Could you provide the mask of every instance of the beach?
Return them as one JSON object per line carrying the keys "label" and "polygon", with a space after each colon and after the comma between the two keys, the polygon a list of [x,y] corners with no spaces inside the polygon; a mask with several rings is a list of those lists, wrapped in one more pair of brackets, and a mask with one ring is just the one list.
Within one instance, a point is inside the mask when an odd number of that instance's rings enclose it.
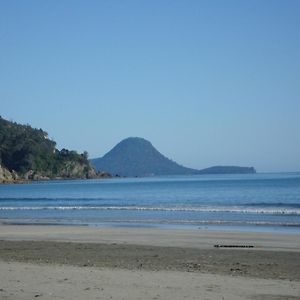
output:
{"label": "beach", "polygon": [[254,232],[226,232],[205,230],[140,228],[98,228],[79,226],[40,226],[0,225],[0,299],[33,299],[34,297],[44,299],[181,299],[300,299],[300,236],[296,234],[264,233]]}

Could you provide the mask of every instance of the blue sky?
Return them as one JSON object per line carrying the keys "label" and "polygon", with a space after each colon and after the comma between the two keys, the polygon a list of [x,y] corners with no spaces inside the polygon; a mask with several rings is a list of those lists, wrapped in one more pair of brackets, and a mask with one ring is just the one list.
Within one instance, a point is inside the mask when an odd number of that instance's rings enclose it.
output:
{"label": "blue sky", "polygon": [[139,136],[150,140],[163,154],[184,165],[196,168],[202,168],[214,165],[234,165],[255,166],[258,171],[300,171],[300,0],[206,1],[57,1],[12,1],[0,1],[0,114],[5,118],[45,129],[60,147],[81,151],[87,150],[92,158],[101,156],[122,139],[131,136]]}

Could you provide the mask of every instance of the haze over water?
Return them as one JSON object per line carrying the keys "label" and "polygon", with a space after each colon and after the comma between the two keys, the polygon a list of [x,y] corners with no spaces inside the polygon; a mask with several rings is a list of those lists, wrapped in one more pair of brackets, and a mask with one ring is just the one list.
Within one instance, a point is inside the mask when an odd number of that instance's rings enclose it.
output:
{"label": "haze over water", "polygon": [[220,175],[181,176],[96,180],[83,181],[79,180],[44,182],[16,185],[0,185],[0,218],[2,223],[39,224],[65,224],[99,226],[154,226],[163,227],[167,226],[189,228],[230,229],[234,230],[271,231],[300,232],[300,173],[284,173],[278,174]]}

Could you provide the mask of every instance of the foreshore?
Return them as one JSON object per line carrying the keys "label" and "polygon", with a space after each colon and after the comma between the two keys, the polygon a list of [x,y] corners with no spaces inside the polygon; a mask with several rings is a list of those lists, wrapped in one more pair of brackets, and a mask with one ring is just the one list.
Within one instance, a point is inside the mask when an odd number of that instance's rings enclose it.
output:
{"label": "foreshore", "polygon": [[[221,232],[205,230],[186,230],[139,228],[95,228],[75,226],[7,225],[0,225],[0,299],[32,299],[34,291],[44,299],[51,298],[51,293],[65,289],[70,290],[62,295],[55,295],[61,299],[134,299],[183,299],[185,295],[187,299],[224,299],[299,299],[300,291],[300,236],[293,234],[234,232]],[[36,281],[26,276],[26,269],[36,274]],[[41,281],[40,290],[35,287],[39,279]],[[229,248],[215,247],[215,245],[230,246]],[[13,275],[19,282],[13,284]],[[81,280],[82,276],[87,276],[88,280]],[[25,291],[24,287],[33,287]],[[122,294],[122,287],[127,291]],[[49,286],[55,287],[51,292]],[[99,281],[99,277],[107,279]],[[74,290],[79,292],[74,294]]]}

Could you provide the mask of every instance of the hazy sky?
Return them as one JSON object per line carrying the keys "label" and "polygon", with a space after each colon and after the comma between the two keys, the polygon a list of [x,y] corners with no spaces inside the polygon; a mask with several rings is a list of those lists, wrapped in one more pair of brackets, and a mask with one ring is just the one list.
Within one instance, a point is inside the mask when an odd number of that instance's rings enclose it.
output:
{"label": "hazy sky", "polygon": [[44,129],[58,144],[58,148],[64,147],[81,151],[87,150],[92,158],[101,156],[122,139],[131,136],[139,136],[150,140],[162,153],[181,164],[198,169],[220,164],[225,165],[255,166],[258,171],[300,171],[300,0],[202,1],[177,0],[125,1],[80,1],[48,0],[27,1],[1,0],[0,6],[0,115],[5,118]]}

